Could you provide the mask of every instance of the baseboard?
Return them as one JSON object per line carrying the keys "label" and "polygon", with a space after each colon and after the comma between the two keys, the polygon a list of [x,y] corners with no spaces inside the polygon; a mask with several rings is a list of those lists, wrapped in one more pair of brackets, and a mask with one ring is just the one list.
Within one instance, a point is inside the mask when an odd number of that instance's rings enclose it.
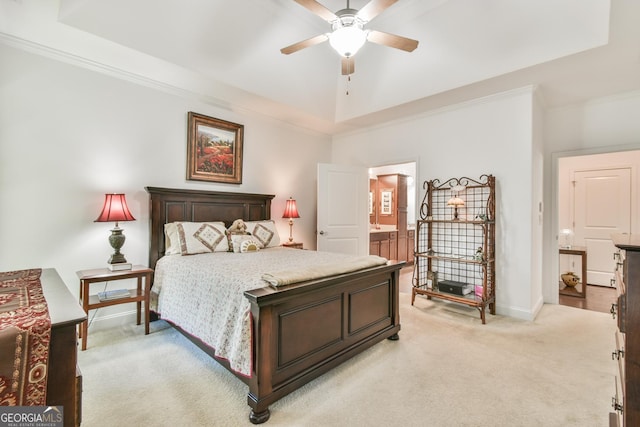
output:
{"label": "baseboard", "polygon": [[498,314],[523,320],[531,321],[535,320],[535,319],[542,308],[544,302],[542,297],[540,297],[533,306],[531,310],[527,310],[518,308],[496,305],[496,311]]}
{"label": "baseboard", "polygon": [[92,318],[93,312],[90,312],[88,318],[89,322],[89,332],[117,327],[124,325],[136,325],[136,309],[128,311],[125,311],[99,316],[99,312],[95,317]]}

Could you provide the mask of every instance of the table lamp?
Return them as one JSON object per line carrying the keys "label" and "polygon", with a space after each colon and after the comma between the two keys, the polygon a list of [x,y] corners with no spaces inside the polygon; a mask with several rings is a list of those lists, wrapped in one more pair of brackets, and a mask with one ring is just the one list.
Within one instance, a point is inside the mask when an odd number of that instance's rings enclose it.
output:
{"label": "table lamp", "polygon": [[289,242],[293,242],[292,232],[293,222],[293,218],[300,218],[299,214],[297,209],[296,200],[291,197],[286,202],[285,210],[282,217],[289,219],[290,231]]}
{"label": "table lamp", "polygon": [[124,245],[126,237],[122,234],[123,230],[118,225],[118,221],[133,221],[135,219],[130,212],[125,199],[125,194],[117,194],[105,194],[105,199],[103,208],[99,216],[94,222],[115,222],[115,226],[111,231],[109,238],[109,242],[114,251],[108,261],[110,270],[122,270],[131,269],[131,264],[127,263],[124,255],[120,252],[120,248]]}

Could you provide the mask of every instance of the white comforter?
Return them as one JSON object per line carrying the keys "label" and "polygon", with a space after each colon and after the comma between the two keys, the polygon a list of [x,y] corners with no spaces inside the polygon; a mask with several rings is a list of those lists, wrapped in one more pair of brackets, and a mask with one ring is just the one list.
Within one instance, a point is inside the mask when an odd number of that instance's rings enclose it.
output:
{"label": "white comforter", "polygon": [[156,265],[152,295],[152,308],[157,311],[161,318],[170,321],[201,340],[214,349],[216,356],[228,360],[233,370],[245,376],[251,376],[251,327],[250,302],[243,296],[243,291],[269,286],[261,277],[264,273],[287,270],[300,266],[339,263],[352,257],[341,254],[274,247],[255,252],[241,253],[220,252],[185,256],[175,255],[162,257]]}

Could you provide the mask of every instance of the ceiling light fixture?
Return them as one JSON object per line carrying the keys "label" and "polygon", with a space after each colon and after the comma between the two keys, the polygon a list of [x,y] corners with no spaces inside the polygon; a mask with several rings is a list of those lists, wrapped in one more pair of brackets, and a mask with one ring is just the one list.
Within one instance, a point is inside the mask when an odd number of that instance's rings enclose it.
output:
{"label": "ceiling light fixture", "polygon": [[348,58],[356,54],[359,49],[363,46],[367,39],[368,32],[363,29],[364,23],[354,15],[358,12],[352,9],[345,9],[345,13],[340,14],[339,19],[332,24],[333,33],[328,34],[329,42],[333,49],[337,51],[342,57]]}

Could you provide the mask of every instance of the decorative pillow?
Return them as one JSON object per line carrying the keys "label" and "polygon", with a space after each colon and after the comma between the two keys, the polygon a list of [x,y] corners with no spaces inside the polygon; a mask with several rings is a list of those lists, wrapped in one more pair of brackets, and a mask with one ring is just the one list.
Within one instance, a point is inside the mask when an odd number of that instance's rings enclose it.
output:
{"label": "decorative pillow", "polygon": [[[248,249],[248,245],[252,244],[260,249],[262,245],[254,239],[251,235],[245,234],[246,235],[238,234],[230,234],[230,240],[232,247],[234,253],[240,253],[249,251]],[[246,250],[242,250],[244,246]]]}
{"label": "decorative pillow", "polygon": [[255,252],[259,250],[260,250],[259,243],[256,242],[252,240],[246,240],[241,243],[240,248],[240,252],[242,253],[251,252]]}
{"label": "decorative pillow", "polygon": [[168,223],[164,225],[165,243],[165,255],[172,255],[181,254],[179,234],[178,233],[177,223],[173,222],[174,223]]}
{"label": "decorative pillow", "polygon": [[177,222],[176,225],[180,246],[180,254],[185,255],[212,252],[227,252],[229,248],[226,233],[226,229],[223,222],[206,222],[202,223],[196,222]]}
{"label": "decorative pillow", "polygon": [[278,246],[280,245],[280,238],[277,229],[273,220],[266,220],[262,221],[249,221],[245,222],[248,231],[257,242],[261,244],[263,248]]}

